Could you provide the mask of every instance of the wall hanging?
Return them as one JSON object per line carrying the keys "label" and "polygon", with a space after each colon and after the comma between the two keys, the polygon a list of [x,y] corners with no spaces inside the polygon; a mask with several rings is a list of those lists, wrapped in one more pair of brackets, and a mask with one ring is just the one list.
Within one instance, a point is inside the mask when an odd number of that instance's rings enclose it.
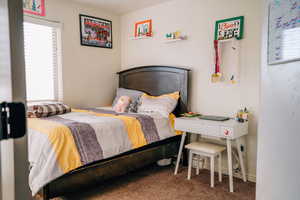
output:
{"label": "wall hanging", "polygon": [[152,37],[152,21],[151,19],[149,20],[142,21],[135,23],[135,30],[134,37],[137,38],[143,38]]}
{"label": "wall hanging", "polygon": [[214,73],[212,75],[212,81],[213,83],[221,81],[222,73],[221,75],[220,66],[220,57],[221,59],[220,54],[220,44],[218,40],[214,40],[214,46],[215,58]]}
{"label": "wall hanging", "polygon": [[80,14],[79,16],[80,20],[80,35],[81,45],[86,46],[90,46],[104,48],[112,48],[112,43],[113,45],[112,38],[112,22],[109,20],[99,18]]}
{"label": "wall hanging", "polygon": [[215,28],[214,53],[215,55],[214,68],[211,79],[213,83],[224,81],[234,84],[238,82],[239,77],[240,59],[239,55],[240,47],[239,40],[243,39],[244,23],[244,16],[238,16],[240,17],[235,17],[216,21]]}
{"label": "wall hanging", "polygon": [[45,0],[23,0],[23,9],[24,13],[33,14],[31,15],[45,16]]}
{"label": "wall hanging", "polygon": [[269,11],[269,28],[268,57],[268,62],[270,65],[283,63],[300,60],[300,0],[272,0],[270,4]]}
{"label": "wall hanging", "polygon": [[225,82],[232,84],[234,84],[238,83],[239,79],[240,59],[240,41],[234,38],[233,39],[227,40],[215,40],[214,42],[215,58],[215,62],[211,80],[213,83],[226,81]]}
{"label": "wall hanging", "polygon": [[239,17],[230,18],[217,21],[215,25],[215,40],[222,40],[234,38],[238,39],[238,40],[243,38],[244,21],[244,17],[243,16],[239,16]]}

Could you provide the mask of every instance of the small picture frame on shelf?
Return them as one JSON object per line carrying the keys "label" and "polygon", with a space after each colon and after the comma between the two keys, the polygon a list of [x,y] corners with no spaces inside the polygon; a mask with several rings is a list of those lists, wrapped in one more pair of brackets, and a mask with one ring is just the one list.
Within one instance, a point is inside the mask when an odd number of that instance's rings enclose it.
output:
{"label": "small picture frame on shelf", "polygon": [[152,20],[150,19],[151,20],[146,20],[135,23],[135,32],[134,37],[152,37]]}
{"label": "small picture frame on shelf", "polygon": [[239,40],[243,38],[244,20],[244,16],[240,16],[238,17],[230,18],[216,21],[215,28],[215,40],[225,40],[235,38]]}
{"label": "small picture frame on shelf", "polygon": [[109,20],[99,18],[81,14],[79,15],[80,21],[80,35],[81,45],[85,46],[89,46],[103,48],[107,48],[112,49],[113,42],[112,39],[112,22]]}

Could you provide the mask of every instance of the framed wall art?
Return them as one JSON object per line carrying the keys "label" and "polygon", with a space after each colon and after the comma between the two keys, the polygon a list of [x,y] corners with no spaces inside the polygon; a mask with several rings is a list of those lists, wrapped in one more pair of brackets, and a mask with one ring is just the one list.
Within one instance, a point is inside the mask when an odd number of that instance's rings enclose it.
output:
{"label": "framed wall art", "polygon": [[268,64],[272,65],[296,61],[300,60],[300,0],[271,0],[269,7],[269,20],[268,43]]}
{"label": "framed wall art", "polygon": [[24,13],[33,14],[31,15],[45,16],[45,0],[23,0],[23,9]]}
{"label": "framed wall art", "polygon": [[149,20],[142,21],[135,23],[135,32],[134,37],[151,37],[152,35],[152,21],[151,19]]}
{"label": "framed wall art", "polygon": [[79,15],[80,21],[80,35],[81,45],[86,46],[90,46],[104,48],[109,48],[111,49],[113,45],[112,36],[112,22],[109,20],[99,18],[81,14]]}
{"label": "framed wall art", "polygon": [[230,18],[217,21],[215,25],[215,40],[224,40],[228,39],[235,38],[239,40],[243,38],[244,24],[244,16],[240,16],[238,17]]}

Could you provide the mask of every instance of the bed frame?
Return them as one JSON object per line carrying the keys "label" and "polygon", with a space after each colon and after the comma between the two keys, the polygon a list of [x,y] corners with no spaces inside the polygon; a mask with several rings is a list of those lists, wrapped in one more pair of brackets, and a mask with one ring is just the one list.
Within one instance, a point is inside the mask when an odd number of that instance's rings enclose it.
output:
{"label": "bed frame", "polygon": [[[54,197],[63,196],[69,193],[75,192],[94,185],[103,183],[104,181],[115,177],[120,176],[138,169],[164,158],[169,158],[177,154],[180,141],[180,136],[176,136],[157,142],[145,146],[119,155],[83,166],[68,173],[58,178],[46,185],[43,189],[43,199],[47,200]],[[151,95],[157,96],[163,94],[178,91],[180,92],[180,97],[179,102],[174,112],[177,116],[182,113],[187,112],[188,98],[188,75],[190,70],[182,68],[166,66],[143,66],[122,71],[117,73],[119,76],[119,87],[143,91]]]}

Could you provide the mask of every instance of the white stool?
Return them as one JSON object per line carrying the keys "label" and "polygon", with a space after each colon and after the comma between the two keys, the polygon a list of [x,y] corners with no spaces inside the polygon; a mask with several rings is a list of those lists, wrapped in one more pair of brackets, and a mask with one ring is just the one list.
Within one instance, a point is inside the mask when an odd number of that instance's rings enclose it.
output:
{"label": "white stool", "polygon": [[[193,156],[196,155],[208,157],[210,158],[210,162],[211,180],[211,187],[214,187],[214,158],[218,156],[218,162],[219,180],[221,183],[222,179],[222,158],[221,154],[225,149],[226,151],[226,147],[219,145],[208,143],[193,142],[185,146],[189,150],[189,154],[188,173],[188,179],[189,181],[191,177],[191,173]],[[199,161],[197,164],[197,175],[199,172]]]}

